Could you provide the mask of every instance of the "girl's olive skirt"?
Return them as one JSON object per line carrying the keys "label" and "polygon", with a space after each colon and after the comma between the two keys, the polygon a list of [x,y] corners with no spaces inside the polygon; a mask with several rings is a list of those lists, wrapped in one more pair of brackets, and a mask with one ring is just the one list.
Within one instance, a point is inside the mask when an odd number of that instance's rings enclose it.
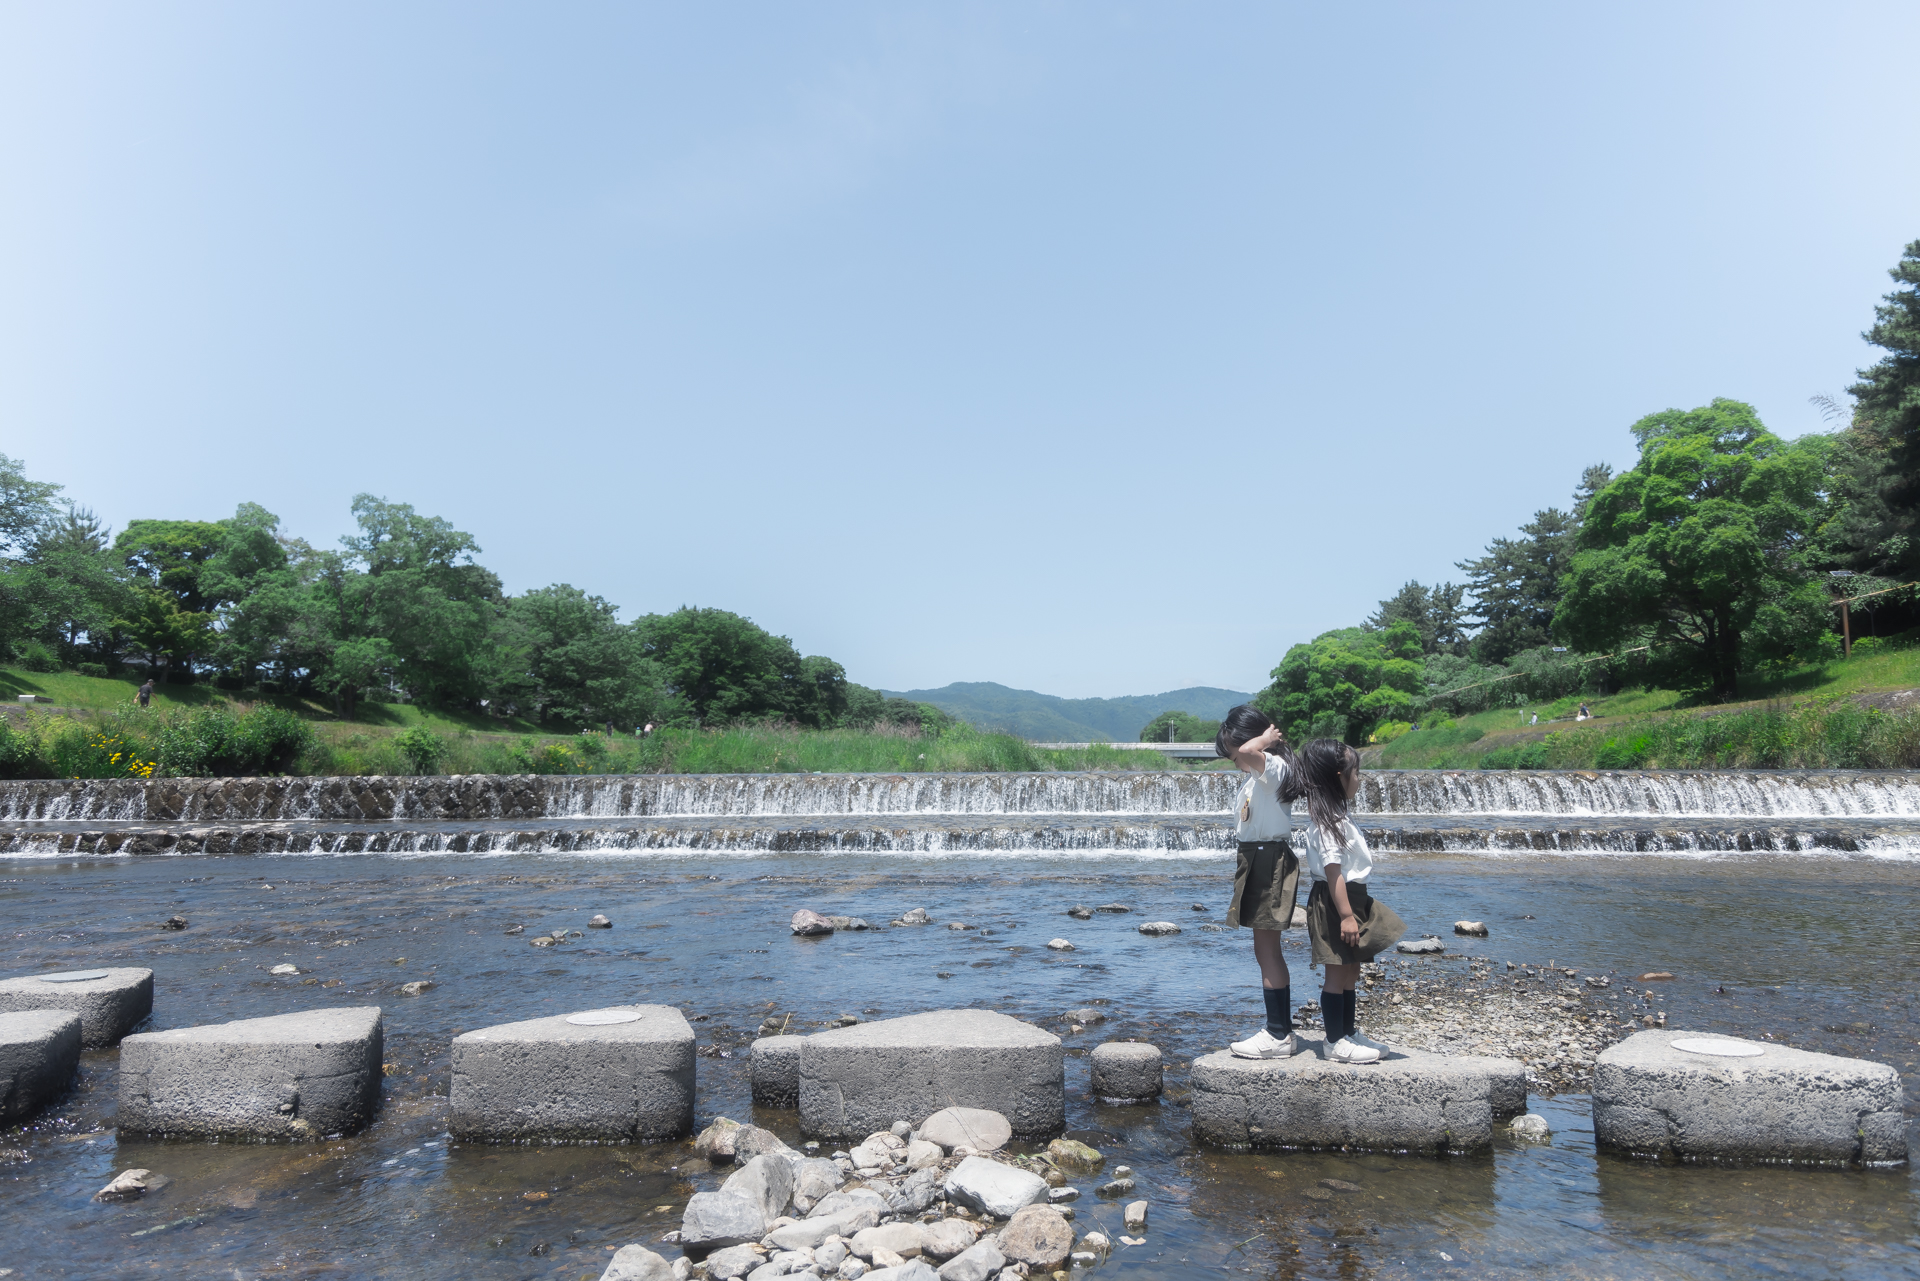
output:
{"label": "girl's olive skirt", "polygon": [[1363,963],[1391,947],[1403,937],[1407,928],[1402,919],[1389,907],[1372,899],[1364,882],[1346,884],[1348,900],[1359,926],[1360,940],[1358,947],[1348,947],[1340,937],[1339,916],[1326,881],[1313,881],[1307,902],[1306,912],[1313,964],[1325,965]]}
{"label": "girl's olive skirt", "polygon": [[1290,925],[1297,898],[1299,862],[1287,841],[1239,842],[1237,863],[1228,918],[1230,924],[1264,930],[1282,930]]}

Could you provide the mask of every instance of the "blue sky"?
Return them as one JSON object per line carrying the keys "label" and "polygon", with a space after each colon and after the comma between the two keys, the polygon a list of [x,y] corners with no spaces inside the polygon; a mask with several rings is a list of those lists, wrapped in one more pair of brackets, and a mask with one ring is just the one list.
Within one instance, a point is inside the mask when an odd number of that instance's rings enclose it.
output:
{"label": "blue sky", "polygon": [[1915,5],[1152,5],[1025,3],[1002,5],[0,4],[0,446],[119,526],[138,516],[218,517],[256,500],[315,543],[343,534],[357,491],[409,502],[473,532],[511,591],[565,580],[640,613],[696,604],[734,609],[888,689],[985,679],[1072,697],[1262,684],[1289,644],[1358,620],[1407,579],[1458,578],[1453,564],[1567,495],[1587,462],[1632,463],[1628,424],[1649,411],[1738,397],[1786,436],[1822,427],[1809,395],[1839,392],[1876,354],[1859,340],[1903,245],[1920,236],[1919,100],[1910,91]]}

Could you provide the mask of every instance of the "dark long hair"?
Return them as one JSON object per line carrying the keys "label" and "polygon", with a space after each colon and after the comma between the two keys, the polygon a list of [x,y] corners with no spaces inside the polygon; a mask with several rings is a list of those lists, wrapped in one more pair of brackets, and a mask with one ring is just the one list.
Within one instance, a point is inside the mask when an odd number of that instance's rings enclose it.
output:
{"label": "dark long hair", "polygon": [[1235,750],[1270,729],[1274,722],[1250,705],[1242,704],[1231,708],[1222,720],[1215,741],[1216,756],[1230,760]]}
{"label": "dark long hair", "polygon": [[1282,800],[1289,803],[1304,796],[1310,821],[1321,828],[1330,838],[1339,839],[1339,827],[1348,817],[1347,800],[1340,776],[1350,766],[1358,768],[1358,752],[1338,739],[1322,738],[1308,742],[1292,761],[1280,794]]}

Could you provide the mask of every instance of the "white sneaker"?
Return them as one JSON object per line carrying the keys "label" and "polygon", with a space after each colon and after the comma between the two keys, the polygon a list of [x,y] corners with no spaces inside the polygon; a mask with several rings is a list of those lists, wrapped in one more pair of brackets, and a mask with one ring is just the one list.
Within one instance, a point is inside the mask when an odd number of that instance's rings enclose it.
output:
{"label": "white sneaker", "polygon": [[1300,1051],[1301,1043],[1297,1036],[1290,1031],[1285,1039],[1274,1037],[1263,1027],[1248,1039],[1230,1044],[1229,1048],[1232,1054],[1239,1057],[1254,1059],[1278,1059],[1291,1057]]}
{"label": "white sneaker", "polygon": [[1356,1030],[1350,1034],[1347,1039],[1360,1046],[1377,1051],[1383,1055],[1390,1053],[1390,1047]]}
{"label": "white sneaker", "polygon": [[1381,1057],[1380,1050],[1361,1045],[1349,1036],[1328,1047],[1328,1057],[1331,1061],[1349,1064],[1367,1064],[1377,1062]]}

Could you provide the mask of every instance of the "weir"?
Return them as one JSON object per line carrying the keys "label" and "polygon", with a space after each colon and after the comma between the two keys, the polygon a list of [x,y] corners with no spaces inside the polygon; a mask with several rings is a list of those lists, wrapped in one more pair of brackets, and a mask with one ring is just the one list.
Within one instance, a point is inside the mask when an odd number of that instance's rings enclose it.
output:
{"label": "weir", "polygon": [[[1038,853],[1206,856],[1232,848],[1228,811],[1241,780],[1237,772],[1139,772],[1108,773],[361,777],[123,780],[29,780],[0,783],[0,853],[27,856],[143,854],[573,852],[1012,854]],[[1377,849],[1408,852],[1661,853],[1834,852],[1904,857],[1920,851],[1920,773],[1849,771],[1369,771],[1355,813]]]}

